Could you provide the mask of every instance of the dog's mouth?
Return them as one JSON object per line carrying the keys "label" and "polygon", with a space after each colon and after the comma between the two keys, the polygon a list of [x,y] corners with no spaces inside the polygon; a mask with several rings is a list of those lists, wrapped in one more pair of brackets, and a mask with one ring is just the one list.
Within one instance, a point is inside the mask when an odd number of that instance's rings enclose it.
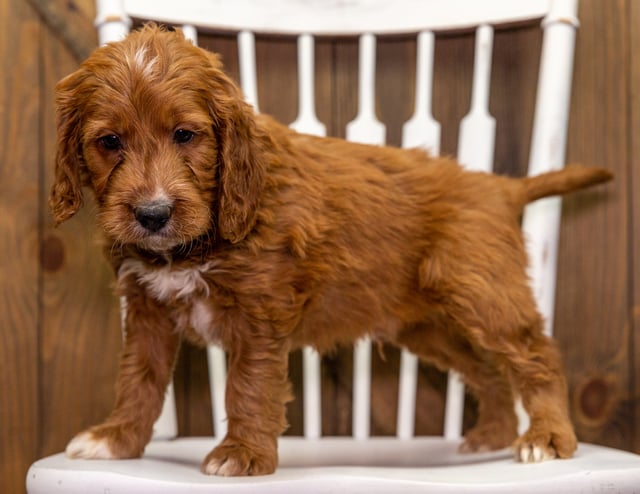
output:
{"label": "dog's mouth", "polygon": [[168,235],[160,233],[139,235],[135,243],[144,250],[155,252],[166,252],[171,250],[181,243],[178,239],[171,235]]}
{"label": "dog's mouth", "polygon": [[107,208],[101,211],[101,222],[107,236],[113,239],[115,243],[121,245],[132,244],[146,251],[165,252],[172,249],[183,241],[183,235],[178,234],[176,227],[180,222],[176,220],[176,212],[172,203],[168,201],[159,201],[142,202],[135,205],[120,205],[116,210]]}
{"label": "dog's mouth", "polygon": [[193,239],[206,235],[210,230],[211,218],[209,209],[204,207],[200,208],[194,207],[193,202],[186,202],[180,199],[161,198],[156,197],[148,200],[121,201],[114,204],[104,204],[100,211],[100,220],[105,234],[117,244],[123,245],[127,244],[136,246],[142,250],[160,253],[171,251],[183,245],[188,245]]}
{"label": "dog's mouth", "polygon": [[132,231],[125,243],[129,243],[134,244],[143,250],[148,251],[161,253],[168,252],[185,241],[178,234],[177,236],[169,224],[155,230],[150,230],[141,226],[138,222],[132,226]]}

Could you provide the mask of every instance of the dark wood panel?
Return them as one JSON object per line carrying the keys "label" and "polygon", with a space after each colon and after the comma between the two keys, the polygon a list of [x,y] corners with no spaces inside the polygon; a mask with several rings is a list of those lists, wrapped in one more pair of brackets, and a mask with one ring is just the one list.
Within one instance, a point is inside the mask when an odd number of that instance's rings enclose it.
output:
{"label": "dark wood panel", "polygon": [[0,406],[0,490],[4,492],[22,492],[26,470],[38,451],[38,409],[39,403],[37,373],[38,369],[38,259],[39,255],[38,140],[40,128],[38,86],[42,70],[32,52],[41,32],[39,21],[30,8],[18,0],[0,1],[0,57],[5,67],[0,78],[0,101],[2,124],[0,135],[0,250],[2,254],[0,261],[0,387],[2,394]]}
{"label": "dark wood panel", "polygon": [[471,80],[473,72],[474,40],[472,34],[462,35],[452,36],[438,36],[435,45],[435,55],[433,94],[433,110],[434,118],[442,125],[441,134],[440,155],[457,156],[458,130],[460,121],[469,110],[471,93]]}
{"label": "dark wood panel", "polygon": [[526,175],[529,157],[538,74],[542,36],[541,28],[537,23],[527,28],[499,30],[494,34],[494,45],[490,112],[496,119],[496,140],[494,162],[494,172],[518,177]]}
{"label": "dark wood panel", "polygon": [[633,450],[640,454],[640,261],[640,137],[640,80],[640,32],[637,28],[640,24],[640,2],[630,1],[626,27],[629,37],[629,51],[628,58],[630,65],[628,69],[630,72],[628,101],[630,118],[628,135],[630,136],[629,151],[629,204],[628,209],[630,213],[629,226],[631,233],[627,256],[632,267],[629,295],[630,299],[628,357],[630,361],[630,380],[631,386],[628,400],[630,412],[627,419],[635,426],[631,440]]}
{"label": "dark wood panel", "polygon": [[285,37],[258,37],[256,45],[259,108],[261,112],[271,115],[280,121],[286,124],[292,123],[296,119],[298,104],[297,49],[295,38]]}
{"label": "dark wood panel", "polygon": [[376,57],[376,80],[377,108],[379,118],[387,127],[386,140],[389,145],[402,146],[402,125],[412,116],[415,91],[416,46],[415,37],[404,37],[400,38],[390,37],[380,37],[377,44]]}
{"label": "dark wood panel", "polygon": [[179,356],[174,375],[174,385],[179,434],[183,436],[209,436],[213,434],[211,397],[209,389],[207,358],[206,349],[198,348],[188,344],[183,344]]}
{"label": "dark wood panel", "polygon": [[62,41],[66,50],[71,53],[79,63],[89,55],[97,43],[97,32],[94,25],[95,11],[95,2],[84,0],[23,0],[34,8],[40,17],[44,26],[56,33],[56,37]]}
{"label": "dark wood panel", "polygon": [[[333,55],[333,63],[331,74],[333,90],[331,96],[331,100],[319,105],[331,111],[328,135],[345,138],[346,134],[346,125],[355,118],[357,114],[358,82],[357,78],[358,68],[358,42],[355,37],[334,42]],[[376,110],[379,119],[379,103],[380,93],[376,92],[377,103]]]}
{"label": "dark wood panel", "polygon": [[560,245],[555,324],[557,338],[564,354],[569,381],[572,416],[580,439],[626,449],[631,449],[635,425],[630,414],[632,403],[629,353],[628,284],[631,265],[628,255],[629,238],[628,193],[629,176],[628,163],[628,92],[627,61],[629,28],[625,2],[611,2],[607,0],[584,0],[580,5],[581,26],[577,38],[574,81],[567,154],[568,160],[608,167],[616,174],[615,182],[604,187],[572,195],[564,201],[563,225]]}

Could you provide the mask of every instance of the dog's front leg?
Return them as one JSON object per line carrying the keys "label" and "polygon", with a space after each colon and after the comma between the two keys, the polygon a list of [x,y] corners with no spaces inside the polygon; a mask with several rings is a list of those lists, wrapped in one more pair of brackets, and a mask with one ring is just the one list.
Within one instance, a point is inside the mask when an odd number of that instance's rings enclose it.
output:
{"label": "dog's front leg", "polygon": [[152,435],[152,427],[161,410],[167,386],[170,380],[180,340],[166,308],[158,305],[141,290],[127,295],[126,336],[116,386],[116,401],[114,409],[106,421],[79,434],[68,444],[66,451],[67,455],[73,458],[102,459],[131,458],[141,456]]}
{"label": "dog's front leg", "polygon": [[228,432],[225,438],[204,460],[202,469],[206,474],[230,476],[253,475],[263,475],[273,473],[278,464],[277,445],[278,436],[287,428],[285,403],[291,399],[290,385],[287,377],[288,361],[288,341],[284,338],[262,337],[252,334],[236,339],[229,350],[229,364],[226,393],[226,406],[228,421]]}

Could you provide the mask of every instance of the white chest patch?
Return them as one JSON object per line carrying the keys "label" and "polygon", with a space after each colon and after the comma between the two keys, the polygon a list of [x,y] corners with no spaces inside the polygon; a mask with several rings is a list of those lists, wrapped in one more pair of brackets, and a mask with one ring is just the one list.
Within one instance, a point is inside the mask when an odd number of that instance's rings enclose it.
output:
{"label": "white chest patch", "polygon": [[198,299],[193,303],[190,316],[190,326],[207,342],[211,337],[210,333],[212,324],[212,313],[209,306],[202,300]]}
{"label": "white chest patch", "polygon": [[212,268],[213,263],[209,262],[192,268],[176,268],[166,267],[154,269],[137,260],[128,259],[123,262],[118,274],[119,280],[132,275],[147,289],[150,295],[159,302],[181,301],[181,309],[174,312],[176,327],[180,330],[191,328],[209,343],[215,343],[215,332],[212,327],[213,319],[212,307],[207,303],[207,299],[210,294],[210,289],[202,275]]}
{"label": "white chest patch", "polygon": [[171,299],[187,298],[194,295],[209,296],[209,287],[201,275],[210,269],[210,263],[191,268],[177,268],[165,267],[158,269],[150,269],[140,261],[128,259],[124,261],[119,271],[119,279],[133,274],[141,284],[145,285],[151,295],[160,302],[165,302]]}

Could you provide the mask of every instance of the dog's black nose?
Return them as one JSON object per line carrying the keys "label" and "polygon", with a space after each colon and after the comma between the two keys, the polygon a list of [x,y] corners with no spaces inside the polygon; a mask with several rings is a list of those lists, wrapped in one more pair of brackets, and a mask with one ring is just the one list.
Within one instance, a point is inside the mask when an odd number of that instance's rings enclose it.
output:
{"label": "dog's black nose", "polygon": [[134,215],[139,224],[151,232],[157,232],[165,226],[172,214],[172,209],[171,205],[164,201],[157,201],[138,206],[134,208]]}

